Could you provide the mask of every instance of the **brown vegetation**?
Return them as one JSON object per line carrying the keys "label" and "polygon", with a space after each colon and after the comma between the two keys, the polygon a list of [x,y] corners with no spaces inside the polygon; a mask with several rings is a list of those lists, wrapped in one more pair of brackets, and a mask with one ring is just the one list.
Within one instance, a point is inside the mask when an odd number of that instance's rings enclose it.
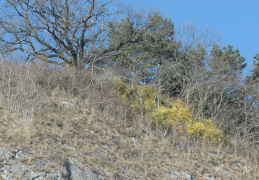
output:
{"label": "brown vegetation", "polygon": [[[121,97],[114,87],[116,80],[120,78],[109,69],[100,70],[94,74],[88,72],[88,68],[77,72],[63,68],[51,66],[43,63],[26,64],[8,61],[1,61],[0,67],[1,105],[0,132],[1,146],[18,149],[29,149],[34,157],[30,159],[24,159],[22,163],[29,164],[38,159],[43,159],[52,162],[41,168],[46,171],[57,168],[59,164],[64,164],[67,156],[76,158],[80,161],[86,163],[94,172],[104,174],[104,170],[110,172],[112,177],[132,179],[134,178],[147,179],[169,178],[171,169],[182,170],[189,172],[197,179],[205,179],[211,176],[221,179],[258,179],[258,148],[241,137],[228,138],[228,142],[225,146],[212,144],[205,139],[194,139],[173,131],[169,132],[153,129],[146,121],[145,117],[137,111],[132,111]],[[63,101],[71,103],[72,107],[63,107],[58,104]],[[221,175],[222,170],[226,170],[230,176]]]}

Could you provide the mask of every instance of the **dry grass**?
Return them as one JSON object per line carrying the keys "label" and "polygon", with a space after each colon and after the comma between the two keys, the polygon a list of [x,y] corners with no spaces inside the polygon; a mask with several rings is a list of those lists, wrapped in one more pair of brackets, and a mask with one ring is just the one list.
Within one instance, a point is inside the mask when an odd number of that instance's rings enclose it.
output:
{"label": "dry grass", "polygon": [[[97,73],[94,78],[87,71],[75,72],[62,69],[58,69],[42,64],[29,66],[10,62],[2,62],[0,76],[1,83],[0,138],[0,145],[13,149],[29,149],[31,159],[21,158],[21,164],[30,165],[39,159],[49,161],[38,170],[50,171],[65,163],[67,157],[73,157],[86,164],[93,171],[108,177],[112,176],[118,179],[169,179],[172,169],[188,172],[198,179],[205,179],[212,176],[218,179],[258,179],[258,147],[250,147],[249,143],[237,138],[232,138],[227,146],[216,146],[208,142],[189,139],[174,132],[168,133],[151,130],[145,123],[145,119],[139,115],[128,111],[122,100],[114,91],[112,78],[105,78],[107,71]],[[67,108],[59,106],[60,101],[68,101],[74,106]],[[220,175],[225,169],[230,176]]]}

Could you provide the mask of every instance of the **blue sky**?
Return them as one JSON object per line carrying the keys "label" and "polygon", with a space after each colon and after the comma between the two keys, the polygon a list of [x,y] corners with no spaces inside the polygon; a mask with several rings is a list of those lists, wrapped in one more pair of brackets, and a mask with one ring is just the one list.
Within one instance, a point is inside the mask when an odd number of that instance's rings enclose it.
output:
{"label": "blue sky", "polygon": [[164,17],[168,17],[171,18],[176,27],[183,25],[183,24],[193,22],[200,29],[210,28],[210,30],[220,36],[219,45],[232,45],[240,50],[240,54],[246,58],[248,66],[252,65],[254,55],[259,52],[259,0],[121,0],[125,3],[134,5],[138,9],[145,9],[148,13],[149,7],[160,11]]}

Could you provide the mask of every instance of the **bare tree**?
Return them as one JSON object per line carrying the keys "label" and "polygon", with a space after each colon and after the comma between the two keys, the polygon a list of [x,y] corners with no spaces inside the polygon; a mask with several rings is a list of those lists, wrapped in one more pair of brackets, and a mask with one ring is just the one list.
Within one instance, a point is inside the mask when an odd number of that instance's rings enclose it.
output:
{"label": "bare tree", "polygon": [[0,52],[4,53],[19,50],[29,55],[28,58],[30,60],[39,59],[52,64],[61,65],[68,67],[79,67],[96,61],[101,58],[106,54],[119,49],[124,44],[119,44],[115,47],[108,47],[106,32],[109,24],[116,15],[123,12],[114,4],[113,0],[105,0],[101,1],[93,0],[48,0],[44,1],[38,0],[6,0],[1,3],[0,26]]}

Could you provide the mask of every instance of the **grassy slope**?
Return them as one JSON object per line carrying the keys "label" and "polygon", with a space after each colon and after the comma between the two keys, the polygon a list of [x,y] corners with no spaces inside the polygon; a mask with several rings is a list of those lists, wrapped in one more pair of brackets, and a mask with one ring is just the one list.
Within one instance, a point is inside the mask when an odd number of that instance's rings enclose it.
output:
{"label": "grassy slope", "polygon": [[[84,114],[76,110],[71,110],[55,108],[43,110],[38,116],[28,120],[25,125],[22,119],[1,109],[1,126],[0,130],[1,134],[1,146],[5,146],[14,147],[18,149],[28,148],[35,151],[33,155],[36,159],[26,159],[22,162],[28,165],[39,159],[51,160],[51,166],[41,167],[44,170],[57,167],[65,162],[67,156],[76,158],[80,161],[86,163],[91,170],[98,172],[107,176],[103,171],[105,170],[116,176],[123,175],[128,178],[144,178],[156,179],[161,177],[166,178],[172,169],[181,170],[191,173],[196,179],[205,179],[210,176],[218,177],[222,170],[228,171],[230,176],[222,176],[222,179],[254,179],[256,174],[253,164],[241,157],[236,156],[224,148],[209,146],[204,143],[192,143],[183,137],[173,135],[163,138],[159,133],[141,130],[136,127],[127,127],[110,122],[99,113],[94,113]],[[242,167],[238,167],[235,162],[239,162]]]}
{"label": "grassy slope", "polygon": [[[33,158],[21,160],[23,164],[29,165],[38,159],[48,160],[51,162],[41,167],[41,170],[48,171],[56,168],[65,163],[67,157],[75,157],[80,161],[87,164],[90,169],[104,177],[113,177],[117,179],[169,179],[172,169],[187,172],[193,175],[195,179],[205,179],[212,176],[218,179],[254,179],[259,178],[258,173],[257,158],[253,149],[247,154],[247,147],[244,151],[238,150],[233,145],[225,147],[216,146],[204,141],[194,141],[174,133],[165,134],[150,129],[141,116],[128,113],[120,97],[115,93],[110,80],[107,79],[95,81],[83,82],[89,87],[83,90],[84,94],[77,92],[77,96],[71,96],[75,92],[62,90],[54,90],[59,92],[53,92],[43,91],[43,86],[36,86],[36,95],[29,98],[31,106],[27,105],[22,108],[18,109],[11,106],[7,96],[4,95],[5,89],[9,86],[3,86],[3,96],[0,114],[0,146],[4,146],[12,149],[25,149],[33,150],[31,154]],[[62,101],[69,101],[74,103],[74,108],[64,108],[57,105]],[[32,81],[35,85],[40,76],[33,75]],[[24,77],[24,83],[30,87],[30,81],[26,81],[26,77]],[[13,103],[20,104],[26,104],[17,100]],[[235,139],[237,145],[243,141]],[[223,174],[225,169],[229,174],[228,176]],[[41,102],[36,106],[32,106],[37,102]],[[19,82],[14,87],[18,89]],[[55,79],[48,78],[53,82]],[[80,89],[81,85],[76,88]]]}

